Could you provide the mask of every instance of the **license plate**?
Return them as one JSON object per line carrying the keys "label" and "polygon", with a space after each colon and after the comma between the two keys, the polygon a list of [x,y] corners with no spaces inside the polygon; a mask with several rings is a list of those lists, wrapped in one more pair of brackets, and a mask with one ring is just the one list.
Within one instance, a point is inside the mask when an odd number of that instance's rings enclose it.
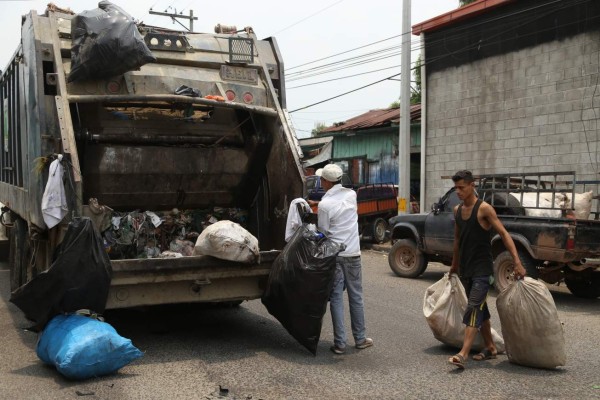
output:
{"label": "license plate", "polygon": [[236,81],[254,84],[255,86],[258,82],[258,71],[255,69],[239,67],[232,66],[226,65],[222,65],[220,71],[220,75],[223,80],[232,81]]}

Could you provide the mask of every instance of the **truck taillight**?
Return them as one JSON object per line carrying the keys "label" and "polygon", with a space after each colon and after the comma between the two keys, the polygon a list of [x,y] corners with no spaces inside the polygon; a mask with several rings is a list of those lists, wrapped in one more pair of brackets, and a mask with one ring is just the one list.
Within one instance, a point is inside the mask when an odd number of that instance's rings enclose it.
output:
{"label": "truck taillight", "polygon": [[226,93],[226,97],[228,101],[233,101],[236,97],[236,96],[235,92],[231,90],[227,90]]}
{"label": "truck taillight", "polygon": [[243,96],[243,101],[246,103],[252,103],[253,99],[253,95],[249,92],[245,92]]}
{"label": "truck taillight", "polygon": [[573,250],[575,247],[575,236],[576,226],[572,225],[568,227],[567,239],[566,246],[566,250]]}

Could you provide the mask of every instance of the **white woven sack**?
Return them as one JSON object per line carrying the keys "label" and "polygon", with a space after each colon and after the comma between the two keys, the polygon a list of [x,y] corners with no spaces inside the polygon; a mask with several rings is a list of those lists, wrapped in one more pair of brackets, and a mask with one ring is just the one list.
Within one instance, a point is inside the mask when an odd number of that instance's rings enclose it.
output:
{"label": "white woven sack", "polygon": [[551,294],[544,283],[525,276],[524,280],[520,280],[510,285],[500,293],[497,299],[497,306],[502,328],[502,332],[505,339],[509,361],[518,364],[532,367],[552,369],[566,364],[565,344],[562,324],[559,319],[556,307]]}
{"label": "white woven sack", "polygon": [[[453,273],[450,277],[447,272],[444,277],[429,287],[425,293],[423,307],[423,313],[435,338],[441,342],[456,348],[461,349],[463,345],[465,328],[463,322],[463,318],[468,302],[464,288],[458,276]],[[492,336],[499,354],[505,351],[504,341],[501,335],[492,328]],[[479,351],[483,350],[485,346],[482,335],[479,332],[472,346],[473,350]]]}
{"label": "white woven sack", "polygon": [[233,261],[248,263],[252,263],[259,262],[259,249],[258,240],[245,229],[238,224],[228,220],[221,220],[205,228],[199,236],[196,242],[193,255],[209,255],[218,258]]}

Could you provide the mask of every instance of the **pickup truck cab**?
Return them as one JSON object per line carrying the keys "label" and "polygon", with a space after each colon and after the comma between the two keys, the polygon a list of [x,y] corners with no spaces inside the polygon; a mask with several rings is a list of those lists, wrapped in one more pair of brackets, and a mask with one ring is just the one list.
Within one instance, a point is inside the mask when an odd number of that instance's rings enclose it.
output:
{"label": "pickup truck cab", "polygon": [[[549,283],[565,282],[570,291],[577,296],[587,298],[600,297],[600,221],[559,217],[544,217],[524,215],[524,208],[516,203],[512,196],[510,205],[494,206],[501,221],[515,242],[520,258],[529,276],[542,279]],[[450,266],[452,261],[454,234],[454,207],[461,202],[452,187],[438,202],[433,204],[431,212],[424,214],[398,215],[389,220],[393,245],[389,254],[389,263],[393,272],[402,277],[416,278],[426,270],[428,261],[435,261]],[[499,235],[495,231],[492,237],[492,251],[494,262],[495,285],[498,290],[504,289],[512,281],[513,262]],[[502,199],[501,193],[495,193],[480,189],[480,196],[491,204],[490,198]]]}

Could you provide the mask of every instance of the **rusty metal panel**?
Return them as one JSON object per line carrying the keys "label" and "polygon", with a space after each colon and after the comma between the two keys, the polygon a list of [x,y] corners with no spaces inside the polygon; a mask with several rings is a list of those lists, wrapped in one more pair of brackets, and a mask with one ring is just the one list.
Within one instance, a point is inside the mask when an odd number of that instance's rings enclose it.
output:
{"label": "rusty metal panel", "polygon": [[193,148],[150,146],[134,146],[103,144],[87,144],[83,158],[84,190],[84,198],[97,197],[101,204],[106,204],[115,209],[128,210],[140,208],[155,209],[167,209],[175,207],[192,208],[204,208],[216,205],[225,207],[238,206],[249,199],[235,198],[234,191],[248,173],[248,157],[244,149],[224,148]]}

